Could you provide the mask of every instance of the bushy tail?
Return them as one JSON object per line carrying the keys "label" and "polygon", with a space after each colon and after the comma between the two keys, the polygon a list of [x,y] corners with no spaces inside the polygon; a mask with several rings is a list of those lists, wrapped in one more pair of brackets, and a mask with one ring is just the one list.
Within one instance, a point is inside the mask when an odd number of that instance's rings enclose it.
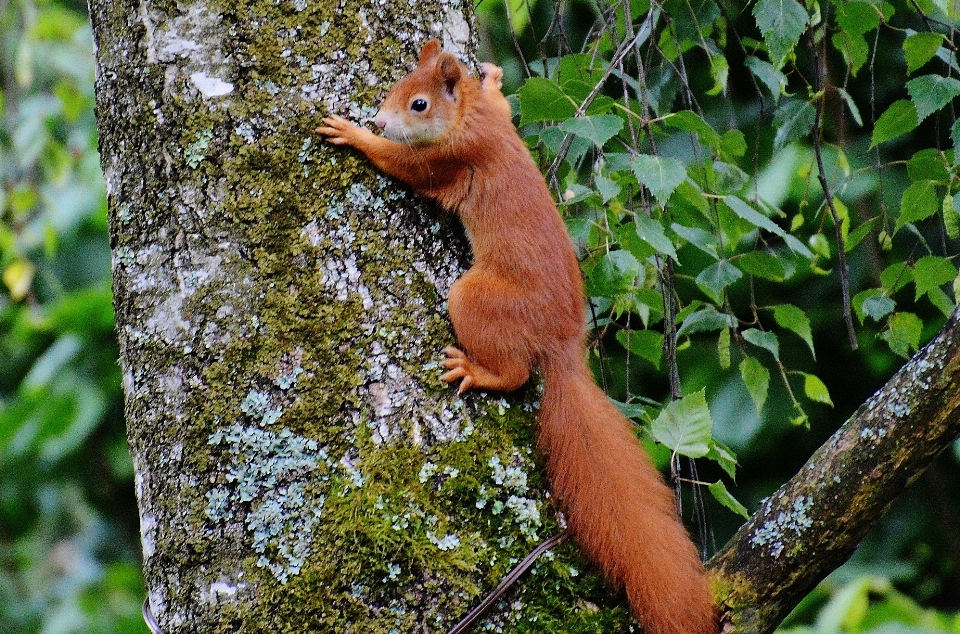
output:
{"label": "bushy tail", "polygon": [[586,555],[600,568],[614,587],[625,587],[633,613],[641,622],[647,634],[716,634],[718,627],[716,612],[700,558],[676,512],[673,494],[639,445],[630,424],[593,381],[580,349],[543,360],[545,387],[539,422],[539,447],[548,457],[548,471],[553,491],[566,515],[568,525]]}

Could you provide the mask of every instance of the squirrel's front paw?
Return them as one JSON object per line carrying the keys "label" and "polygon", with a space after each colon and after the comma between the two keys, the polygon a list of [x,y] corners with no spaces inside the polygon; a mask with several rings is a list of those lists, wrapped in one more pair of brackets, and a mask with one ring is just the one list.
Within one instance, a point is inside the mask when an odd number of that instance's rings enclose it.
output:
{"label": "squirrel's front paw", "polygon": [[472,365],[465,353],[453,346],[449,346],[442,349],[447,358],[440,362],[447,371],[441,376],[441,380],[447,383],[452,383],[460,379],[460,384],[458,388],[458,393],[461,394],[468,389],[474,382]]}
{"label": "squirrel's front paw", "polygon": [[331,115],[323,119],[324,126],[317,127],[315,131],[320,134],[325,136],[329,142],[338,145],[355,145],[356,141],[365,130],[357,126],[346,119],[337,115]]}

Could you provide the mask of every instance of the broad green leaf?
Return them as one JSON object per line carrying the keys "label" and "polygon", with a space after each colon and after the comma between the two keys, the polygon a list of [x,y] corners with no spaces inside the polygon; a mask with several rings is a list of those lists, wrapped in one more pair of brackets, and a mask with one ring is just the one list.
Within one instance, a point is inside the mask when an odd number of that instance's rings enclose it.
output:
{"label": "broad green leaf", "polygon": [[656,198],[660,204],[665,204],[675,189],[686,177],[686,170],[684,164],[678,160],[673,158],[648,155],[639,155],[630,164],[639,182],[646,187]]}
{"label": "broad green leaf", "polygon": [[735,260],[738,267],[745,273],[773,281],[783,281],[786,276],[786,272],[782,263],[777,257],[765,251],[751,251],[738,256]]}
{"label": "broad green leaf", "polygon": [[677,262],[677,255],[673,243],[666,235],[661,224],[657,221],[641,213],[643,212],[635,214],[634,220],[637,234],[641,239],[652,247],[658,252],[662,254],[670,257]]}
{"label": "broad green leaf", "polygon": [[881,274],[881,284],[888,294],[893,294],[913,281],[913,270],[907,262],[897,262],[887,267]]}
{"label": "broad green leaf", "polygon": [[799,336],[808,346],[814,359],[816,359],[816,356],[812,339],[812,332],[809,319],[804,311],[797,307],[791,304],[782,304],[774,307],[774,318],[778,325],[785,329],[790,331]]}
{"label": "broad green leaf", "polygon": [[903,44],[903,49],[907,65],[907,73],[911,74],[917,70],[933,57],[944,42],[943,36],[938,33],[933,33],[926,32],[922,33],[914,33],[906,37]]}
{"label": "broad green leaf", "polygon": [[701,143],[715,150],[719,149],[720,143],[720,135],[707,123],[698,115],[692,111],[686,110],[665,116],[663,120],[664,124],[680,130],[692,133],[697,135]]}
{"label": "broad green leaf", "polygon": [[727,260],[721,260],[707,267],[697,276],[695,281],[700,289],[716,302],[719,303],[723,300],[723,292],[726,287],[740,279],[742,276],[742,272]]}
{"label": "broad green leaf", "polygon": [[918,77],[907,82],[906,87],[917,112],[918,122],[923,120],[928,116],[944,107],[960,94],[960,81],[952,77],[946,77],[939,75],[929,74]]}
{"label": "broad green leaf", "polygon": [[639,276],[644,276],[645,269],[629,251],[622,249],[609,252],[591,269],[587,279],[590,285],[590,294],[608,297],[613,297],[632,287]]}
{"label": "broad green leaf", "polygon": [[775,148],[780,149],[794,141],[808,136],[815,122],[815,109],[808,101],[790,99],[783,102],[774,114],[774,124],[776,128],[774,143]]}
{"label": "broad green leaf", "polygon": [[616,335],[618,342],[633,354],[649,361],[659,370],[663,359],[663,334],[652,330],[619,330]]}
{"label": "broad green leaf", "polygon": [[918,349],[923,326],[922,322],[915,314],[908,312],[900,312],[892,315],[888,320],[888,329],[881,334],[880,338],[887,342],[892,351],[903,358],[909,358],[912,352]]}
{"label": "broad green leaf", "polygon": [[721,152],[723,156],[741,157],[745,155],[747,148],[745,137],[743,131],[733,129],[724,132],[721,138]]}
{"label": "broad green leaf", "polygon": [[700,332],[722,330],[730,328],[734,326],[735,322],[734,318],[718,311],[711,304],[703,308],[692,313],[683,320],[680,327],[677,332],[677,337]]}
{"label": "broad green leaf", "polygon": [[812,252],[796,238],[782,229],[769,218],[750,206],[741,199],[730,194],[723,199],[724,203],[738,216],[756,226],[782,237],[792,251],[808,259],[814,258]]}
{"label": "broad green leaf", "polygon": [[947,181],[949,177],[949,167],[944,153],[936,148],[930,147],[916,152],[907,162],[907,174],[912,181],[928,180],[935,181]]}
{"label": "broad green leaf", "polygon": [[954,280],[957,275],[957,270],[949,260],[942,257],[929,255],[921,258],[914,264],[914,281],[916,290],[915,301],[934,290],[938,289],[943,285]]}
{"label": "broad green leaf", "polygon": [[560,124],[560,129],[589,141],[598,148],[602,148],[604,144],[621,130],[623,126],[623,120],[617,115],[594,115],[571,118]]}
{"label": "broad green leaf", "polygon": [[787,80],[786,76],[778,69],[768,62],[754,56],[748,56],[744,62],[747,67],[754,75],[767,89],[773,98],[775,104],[778,102],[780,97],[786,92]]}
{"label": "broad green leaf", "polygon": [[651,425],[650,432],[654,439],[678,454],[693,458],[703,457],[708,453],[713,421],[705,397],[705,390],[701,390],[666,405]]}
{"label": "broad green leaf", "polygon": [[855,77],[868,59],[871,48],[864,37],[847,31],[837,31],[831,37],[831,41],[835,48],[840,51],[849,67],[850,73]]}
{"label": "broad green leaf", "polygon": [[871,149],[879,144],[908,133],[915,129],[919,123],[918,113],[914,103],[908,100],[898,100],[891,104],[878,120],[874,129],[870,146]]}
{"label": "broad green leaf", "polygon": [[777,335],[770,332],[766,332],[751,328],[742,332],[742,336],[748,342],[770,352],[779,363],[779,343]]}
{"label": "broad green leaf", "polygon": [[521,108],[521,125],[542,121],[561,121],[569,119],[576,114],[576,105],[554,81],[540,77],[532,77],[525,82],[518,92]]}
{"label": "broad green leaf", "polygon": [[755,6],[752,12],[757,21],[757,25],[768,47],[771,60],[775,68],[780,69],[784,64],[786,57],[791,54],[808,24],[809,17],[803,6],[795,0],[759,0]]}
{"label": "broad green leaf", "polygon": [[736,478],[736,468],[738,465],[738,460],[734,451],[724,444],[716,439],[712,439],[710,443],[710,449],[707,458],[716,462],[727,474],[731,478]]}
{"label": "broad green leaf", "polygon": [[902,195],[900,213],[895,226],[895,232],[900,230],[904,225],[925,219],[935,214],[940,208],[940,203],[936,191],[936,182],[928,180],[916,181],[906,189]]}
{"label": "broad green leaf", "polygon": [[833,403],[830,397],[829,392],[825,384],[815,375],[803,372],[798,373],[804,377],[804,393],[810,400],[833,407]]}
{"label": "broad green leaf", "polygon": [[601,196],[603,203],[605,204],[618,195],[621,191],[620,185],[611,179],[597,173],[594,178],[595,185]]}
{"label": "broad green leaf", "polygon": [[745,519],[749,519],[749,513],[745,506],[737,500],[730,494],[722,480],[708,485],[709,490],[716,500],[723,506]]}
{"label": "broad green leaf", "polygon": [[855,35],[862,35],[878,27],[880,23],[880,16],[877,10],[872,4],[865,2],[844,2],[837,4],[836,20],[843,30]]}
{"label": "broad green leaf", "polygon": [[702,229],[694,227],[688,227],[673,223],[670,228],[679,236],[699,249],[716,259],[718,258],[718,243],[714,234]]}
{"label": "broad green leaf", "polygon": [[748,356],[744,358],[739,367],[741,376],[745,384],[755,406],[758,417],[761,413],[767,397],[770,380],[770,373],[760,362],[753,357]]}
{"label": "broad green leaf", "polygon": [[895,302],[891,298],[880,295],[869,297],[864,300],[862,304],[862,313],[877,322],[880,322],[886,316],[894,311],[896,306]]}

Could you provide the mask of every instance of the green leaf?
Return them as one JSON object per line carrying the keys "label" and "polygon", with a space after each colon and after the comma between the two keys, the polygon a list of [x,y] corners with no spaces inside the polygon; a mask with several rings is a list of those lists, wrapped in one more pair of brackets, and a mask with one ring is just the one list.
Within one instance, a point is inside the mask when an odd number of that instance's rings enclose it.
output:
{"label": "green leaf", "polygon": [[527,80],[518,92],[521,108],[521,118],[520,125],[543,121],[560,121],[569,119],[575,115],[577,107],[573,100],[565,94],[561,88],[553,81],[540,77],[534,77]]}
{"label": "green leaf", "polygon": [[716,259],[718,258],[718,249],[719,247],[716,236],[708,231],[694,227],[688,227],[673,223],[670,228],[679,236],[699,249]]}
{"label": "green leaf", "polygon": [[843,30],[855,35],[862,35],[878,27],[880,23],[880,16],[877,10],[872,4],[865,2],[844,2],[837,5],[836,20]]}
{"label": "green leaf", "polygon": [[830,397],[829,392],[825,384],[815,375],[803,372],[798,373],[804,377],[804,393],[810,400],[833,407],[833,403]]}
{"label": "green leaf", "polygon": [[[864,300],[862,304],[862,313],[877,322],[880,322],[886,316],[894,311],[896,306],[895,302],[891,298],[880,295],[869,297]],[[864,320],[861,317],[861,322]]]}
{"label": "green leaf", "polygon": [[918,349],[923,326],[922,322],[915,314],[908,312],[903,312],[892,315],[888,320],[888,329],[879,335],[889,346],[894,353],[904,358],[909,358],[912,351]]}
{"label": "green leaf", "polygon": [[678,454],[693,458],[703,457],[708,454],[713,421],[705,397],[705,389],[671,402],[664,407],[651,426],[650,432],[654,439]]}
{"label": "green leaf", "polygon": [[629,251],[621,249],[606,253],[602,259],[592,268],[588,276],[589,290],[591,296],[613,297],[632,288],[637,277],[645,275],[643,267]]}
{"label": "green leaf", "polygon": [[723,291],[726,287],[735,282],[742,277],[742,272],[726,260],[721,260],[705,268],[696,278],[696,283],[700,289],[704,291],[707,295],[717,303],[721,302],[723,298]]}
{"label": "green leaf", "polygon": [[911,74],[917,70],[933,57],[944,42],[943,36],[938,33],[933,33],[926,32],[922,33],[914,33],[910,35],[904,40],[903,49],[907,65],[907,73]]}
{"label": "green leaf", "polygon": [[812,339],[812,333],[809,319],[804,311],[794,305],[788,304],[782,304],[774,307],[774,318],[777,324],[799,336],[808,346],[814,359],[816,359],[816,356]]}
{"label": "green leaf", "polygon": [[600,194],[603,202],[605,204],[618,195],[621,191],[621,186],[611,179],[597,173],[594,178],[596,187]]}
{"label": "green leaf", "polygon": [[919,300],[922,296],[938,289],[943,285],[954,280],[957,275],[957,271],[953,264],[947,259],[942,257],[929,255],[921,258],[914,264],[914,281],[916,290],[915,301]]}
{"label": "green leaf", "polygon": [[783,102],[774,114],[774,124],[776,128],[774,143],[775,148],[780,149],[794,141],[808,136],[815,122],[815,109],[809,102],[795,99],[790,99]]}
{"label": "green leaf", "polygon": [[656,198],[660,204],[665,204],[678,185],[686,179],[686,170],[684,164],[675,158],[666,158],[649,155],[639,155],[631,161],[631,167],[639,182],[646,187]]}
{"label": "green leaf", "polygon": [[731,495],[722,481],[718,481],[708,485],[709,490],[716,500],[723,506],[745,519],[749,519],[749,513],[745,506],[743,505]]}
{"label": "green leaf", "polygon": [[741,255],[736,258],[736,264],[745,273],[773,281],[783,281],[786,276],[786,272],[782,263],[777,257],[765,251],[751,251]]}
{"label": "green leaf", "polygon": [[594,115],[571,118],[560,124],[559,129],[585,139],[592,143],[600,149],[610,139],[620,132],[623,126],[623,120],[617,115]]}
{"label": "green leaf", "polygon": [[649,361],[659,370],[663,359],[663,334],[655,331],[647,330],[619,330],[616,335],[618,342],[633,354]]}
{"label": "green leaf", "polygon": [[768,62],[754,56],[748,56],[744,63],[747,67],[761,83],[770,93],[776,105],[780,97],[786,92],[787,78],[783,73]]}
{"label": "green leaf", "polygon": [[707,458],[716,462],[727,474],[731,478],[736,478],[736,468],[738,465],[737,455],[731,449],[721,442],[713,438],[710,443],[710,449]]}
{"label": "green leaf", "polygon": [[760,362],[753,357],[749,356],[744,358],[739,367],[741,376],[754,403],[758,416],[760,415],[766,400],[768,392],[770,380],[770,373]]}
{"label": "green leaf", "polygon": [[657,221],[649,217],[642,213],[636,213],[634,219],[637,235],[645,242],[655,249],[657,252],[670,257],[677,262],[677,255],[673,243],[666,235],[661,224]]}
{"label": "green leaf", "polygon": [[809,17],[803,6],[795,0],[759,0],[755,6],[752,12],[757,21],[757,25],[768,47],[771,60],[775,68],[780,69],[784,64],[786,57],[791,54],[809,22]]}
{"label": "green leaf", "polygon": [[928,180],[916,181],[908,187],[902,195],[900,213],[895,226],[895,233],[908,223],[916,222],[927,218],[935,214],[941,208],[936,192],[936,182]]}
{"label": "green leaf", "polygon": [[912,181],[928,180],[937,181],[947,181],[949,178],[949,166],[943,153],[936,148],[930,147],[921,150],[915,153],[907,162],[907,174]]}
{"label": "green leaf", "polygon": [[715,150],[719,149],[720,145],[720,135],[707,123],[698,115],[692,111],[686,110],[666,115],[663,120],[664,124],[680,130],[696,134],[701,143]]}
{"label": "green leaf", "polygon": [[908,133],[915,129],[919,123],[918,113],[914,103],[908,100],[898,100],[891,104],[885,112],[881,115],[876,124],[873,132],[870,149],[884,142]]}
{"label": "green leaf", "polygon": [[681,325],[677,332],[677,337],[681,336],[701,332],[722,330],[730,328],[735,325],[733,317],[719,312],[711,304],[703,308],[692,313],[683,320]]}
{"label": "green leaf", "polygon": [[742,336],[747,342],[764,349],[770,352],[778,362],[780,361],[779,354],[779,343],[777,335],[773,333],[766,332],[751,328],[743,331]]}
{"label": "green leaf", "polygon": [[729,194],[723,200],[727,207],[742,219],[760,228],[768,231],[783,238],[792,251],[808,259],[813,259],[813,254],[809,249],[793,236],[787,233],[769,218],[750,206],[740,198]]}
{"label": "green leaf", "polygon": [[939,75],[930,74],[921,76],[907,82],[907,90],[916,108],[918,121],[922,121],[928,116],[944,107],[960,94],[960,80],[950,77],[946,77]]}
{"label": "green leaf", "polygon": [[725,132],[721,137],[721,154],[725,156],[737,157],[741,157],[745,155],[747,148],[745,137],[743,131],[733,129]]}

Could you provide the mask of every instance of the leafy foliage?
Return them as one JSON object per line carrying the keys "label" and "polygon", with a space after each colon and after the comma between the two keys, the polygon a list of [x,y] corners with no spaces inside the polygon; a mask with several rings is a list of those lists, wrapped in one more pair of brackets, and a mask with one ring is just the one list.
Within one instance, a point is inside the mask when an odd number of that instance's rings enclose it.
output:
{"label": "leafy foliage", "polygon": [[138,562],[131,466],[125,443],[111,301],[104,187],[99,167],[93,111],[93,66],[90,30],[81,6],[47,0],[23,1],[0,4],[0,67],[6,80],[0,97],[0,369],[0,632],[147,632],[138,610],[143,591]]}

